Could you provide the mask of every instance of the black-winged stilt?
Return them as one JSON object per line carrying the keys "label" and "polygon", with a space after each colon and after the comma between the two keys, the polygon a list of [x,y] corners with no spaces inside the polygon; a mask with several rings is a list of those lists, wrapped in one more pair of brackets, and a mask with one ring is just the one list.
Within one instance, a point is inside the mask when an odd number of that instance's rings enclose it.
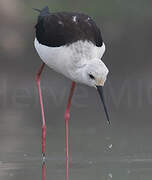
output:
{"label": "black-winged stilt", "polygon": [[106,106],[104,100],[103,91],[102,87],[103,87],[107,77],[108,71],[106,66],[101,59],[105,51],[105,45],[102,40],[101,33],[98,27],[92,18],[82,13],[62,12],[54,13],[50,13],[48,7],[46,7],[41,10],[35,9],[40,12],[36,26],[36,37],[34,43],[36,50],[43,62],[37,74],[36,78],[40,100],[41,109],[43,126],[42,127],[42,154],[45,158],[45,144],[46,128],[42,97],[40,83],[40,76],[44,68],[45,64],[54,70],[62,74],[68,78],[72,79],[72,85],[65,113],[66,139],[66,159],[68,165],[68,121],[70,116],[69,113],[72,97],[74,90],[75,86],[75,82],[83,83],[84,84],[96,88],[99,93],[101,99],[103,103],[104,108],[108,122],[110,123],[108,114]]}

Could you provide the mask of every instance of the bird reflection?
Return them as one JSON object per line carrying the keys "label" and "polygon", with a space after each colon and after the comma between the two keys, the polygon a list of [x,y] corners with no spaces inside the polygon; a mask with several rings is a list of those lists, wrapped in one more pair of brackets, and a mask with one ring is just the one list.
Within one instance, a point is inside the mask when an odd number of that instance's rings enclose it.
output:
{"label": "bird reflection", "polygon": [[65,179],[68,180],[69,180],[69,157],[67,155],[66,160],[66,168]]}
{"label": "bird reflection", "polygon": [[44,161],[42,164],[42,180],[46,180],[46,163]]}
{"label": "bird reflection", "polygon": [[[47,162],[43,161],[42,166],[42,180],[46,180],[46,163]],[[69,180],[69,165],[68,167],[69,163],[67,158],[66,161],[66,165],[65,176],[65,180]]]}

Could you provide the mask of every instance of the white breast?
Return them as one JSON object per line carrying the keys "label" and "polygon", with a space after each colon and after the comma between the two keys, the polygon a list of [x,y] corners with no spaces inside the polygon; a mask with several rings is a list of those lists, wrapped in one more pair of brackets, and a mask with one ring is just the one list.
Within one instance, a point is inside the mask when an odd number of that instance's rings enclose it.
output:
{"label": "white breast", "polygon": [[75,42],[68,46],[52,47],[50,47],[40,44],[36,38],[35,39],[34,44],[37,51],[39,55],[42,60],[46,64],[51,68],[60,73],[71,79],[73,79],[75,70],[80,67],[85,65],[87,62],[88,61],[95,58],[99,58],[101,59],[105,51],[105,47],[104,43],[102,47],[98,47],[93,44],[93,43],[86,41],[79,41]]}

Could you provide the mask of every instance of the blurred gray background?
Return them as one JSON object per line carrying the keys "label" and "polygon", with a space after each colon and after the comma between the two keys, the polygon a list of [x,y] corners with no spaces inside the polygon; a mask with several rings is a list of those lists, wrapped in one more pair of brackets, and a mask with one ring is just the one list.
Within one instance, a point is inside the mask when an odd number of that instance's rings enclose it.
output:
{"label": "blurred gray background", "polygon": [[[20,178],[28,180],[41,179],[41,118],[39,100],[35,79],[36,73],[40,66],[41,61],[36,52],[33,45],[35,33],[34,27],[36,23],[38,14],[31,8],[41,8],[48,4],[51,12],[62,11],[74,11],[86,13],[93,17],[101,29],[102,35],[106,45],[106,51],[103,60],[108,67],[110,71],[104,90],[111,121],[111,126],[107,125],[105,115],[98,95],[95,89],[78,84],[73,98],[71,111],[70,128],[70,180],[80,179],[87,180],[96,179],[107,180],[111,179],[118,180],[152,180],[152,120],[151,116],[152,100],[152,60],[151,46],[152,38],[152,1],[148,0],[116,0],[112,1],[102,0],[38,0],[1,0],[0,3],[0,72],[0,179],[5,180],[15,180]],[[46,67],[43,73],[41,83],[42,87],[47,125],[47,179],[64,179],[65,175],[65,144],[64,113],[69,91],[71,85],[71,81],[56,73]]]}

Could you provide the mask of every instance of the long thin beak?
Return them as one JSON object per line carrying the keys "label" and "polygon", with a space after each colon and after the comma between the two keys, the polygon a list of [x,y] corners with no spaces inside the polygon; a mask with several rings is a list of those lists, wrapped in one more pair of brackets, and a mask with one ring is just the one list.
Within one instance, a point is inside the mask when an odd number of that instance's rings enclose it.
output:
{"label": "long thin beak", "polygon": [[110,125],[110,121],[109,116],[105,102],[104,98],[103,87],[101,86],[96,86],[101,99],[101,101],[102,101],[105,112],[107,119],[107,120]]}

